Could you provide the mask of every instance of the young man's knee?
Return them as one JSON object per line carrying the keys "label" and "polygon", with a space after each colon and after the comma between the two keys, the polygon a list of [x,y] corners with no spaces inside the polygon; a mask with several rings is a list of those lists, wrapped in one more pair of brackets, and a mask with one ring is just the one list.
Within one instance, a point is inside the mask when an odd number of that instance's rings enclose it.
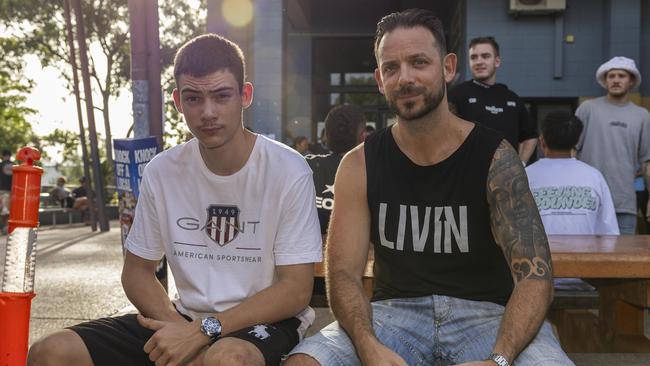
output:
{"label": "young man's knee", "polygon": [[46,336],[40,339],[31,346],[28,353],[27,366],[44,366],[67,365],[75,364],[76,365],[92,365],[92,361],[84,344],[80,337],[70,330],[66,330]]}
{"label": "young man's knee", "polygon": [[298,353],[300,354],[295,354],[290,356],[286,361],[282,363],[282,366],[320,366],[319,362],[310,356],[306,354],[302,354]]}
{"label": "young man's knee", "polygon": [[225,366],[264,365],[264,357],[261,352],[251,343],[235,338],[226,338],[220,340],[207,350],[203,358],[203,365],[218,366]]}

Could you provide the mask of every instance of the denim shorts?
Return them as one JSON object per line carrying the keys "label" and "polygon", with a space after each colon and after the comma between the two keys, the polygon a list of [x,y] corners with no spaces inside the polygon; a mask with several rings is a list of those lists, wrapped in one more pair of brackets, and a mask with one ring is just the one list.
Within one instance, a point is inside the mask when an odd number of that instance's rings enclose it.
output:
{"label": "denim shorts", "polygon": [[[505,308],[500,305],[489,302],[473,301],[435,295],[424,297],[383,300],[372,303],[374,331],[379,341],[400,355],[408,365],[452,365],[470,361],[485,360],[492,352]],[[338,322],[334,322],[313,336],[302,341],[290,354],[302,353],[311,356],[324,366],[345,365],[361,365],[354,348],[345,331],[339,326]],[[550,324],[545,321],[537,335],[513,363],[518,366],[543,365],[548,366],[574,364],[565,354],[552,332]]]}

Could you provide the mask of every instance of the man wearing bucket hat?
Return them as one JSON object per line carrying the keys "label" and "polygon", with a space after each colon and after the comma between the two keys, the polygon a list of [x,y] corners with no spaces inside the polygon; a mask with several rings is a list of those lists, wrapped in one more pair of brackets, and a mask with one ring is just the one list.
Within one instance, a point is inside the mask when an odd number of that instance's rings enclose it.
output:
{"label": "man wearing bucket hat", "polygon": [[577,146],[578,159],[600,170],[610,187],[621,234],[634,234],[636,229],[636,199],[634,187],[634,179],[637,168],[641,166],[647,183],[650,179],[650,139],[650,114],[647,110],[636,105],[630,101],[630,92],[641,84],[641,75],[632,59],[618,56],[611,59],[599,67],[596,73],[597,82],[608,92],[605,96],[586,101],[580,105],[575,114],[584,122],[584,129]]}

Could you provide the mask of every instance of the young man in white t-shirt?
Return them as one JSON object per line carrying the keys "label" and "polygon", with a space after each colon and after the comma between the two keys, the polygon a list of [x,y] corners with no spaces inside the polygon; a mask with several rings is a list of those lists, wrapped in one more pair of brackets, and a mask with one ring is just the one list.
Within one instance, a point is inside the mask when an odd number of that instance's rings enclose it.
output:
{"label": "young man in white t-shirt", "polygon": [[552,112],[542,121],[540,143],[545,157],[526,168],[530,187],[539,210],[547,234],[620,235],[610,190],[602,174],[596,169],[572,157],[572,152],[583,130],[583,125],[580,119],[566,112]]}
{"label": "young man in white t-shirt", "polygon": [[[310,169],[302,156],[285,146],[243,128],[242,113],[252,102],[253,86],[244,81],[244,56],[237,45],[217,35],[204,35],[189,41],[176,54],[174,72],[176,83],[172,98],[195,138],[160,154],[146,166],[134,223],[125,245],[127,250],[122,279],[125,293],[141,314],[103,319],[77,325],[40,340],[30,350],[29,365],[210,365],[221,364],[276,365],[297,343],[313,320],[314,313],[308,306],[313,284],[313,263],[322,260],[320,231],[315,204],[315,194]],[[162,255],[167,256],[178,290],[178,298],[171,301],[155,277],[154,270]]]}

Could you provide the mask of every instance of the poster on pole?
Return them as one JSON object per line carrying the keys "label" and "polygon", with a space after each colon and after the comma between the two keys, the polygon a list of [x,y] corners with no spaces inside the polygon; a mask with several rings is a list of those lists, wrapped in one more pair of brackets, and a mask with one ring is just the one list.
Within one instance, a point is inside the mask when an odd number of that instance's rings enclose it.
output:
{"label": "poster on pole", "polygon": [[123,139],[114,139],[113,141],[115,182],[119,200],[119,207],[120,223],[122,238],[122,244],[124,244],[132,223],[139,194],[139,187],[144,169],[147,163],[160,151],[155,137],[147,137],[145,138]]}
{"label": "poster on pole", "polygon": [[[139,188],[142,178],[145,166],[150,161],[160,152],[156,137],[147,137],[145,138],[121,139],[114,139],[113,142],[115,178],[119,201],[119,211],[121,234],[124,255],[124,245],[132,224],[139,193]],[[156,270],[156,275],[166,288],[167,268],[164,256]]]}

